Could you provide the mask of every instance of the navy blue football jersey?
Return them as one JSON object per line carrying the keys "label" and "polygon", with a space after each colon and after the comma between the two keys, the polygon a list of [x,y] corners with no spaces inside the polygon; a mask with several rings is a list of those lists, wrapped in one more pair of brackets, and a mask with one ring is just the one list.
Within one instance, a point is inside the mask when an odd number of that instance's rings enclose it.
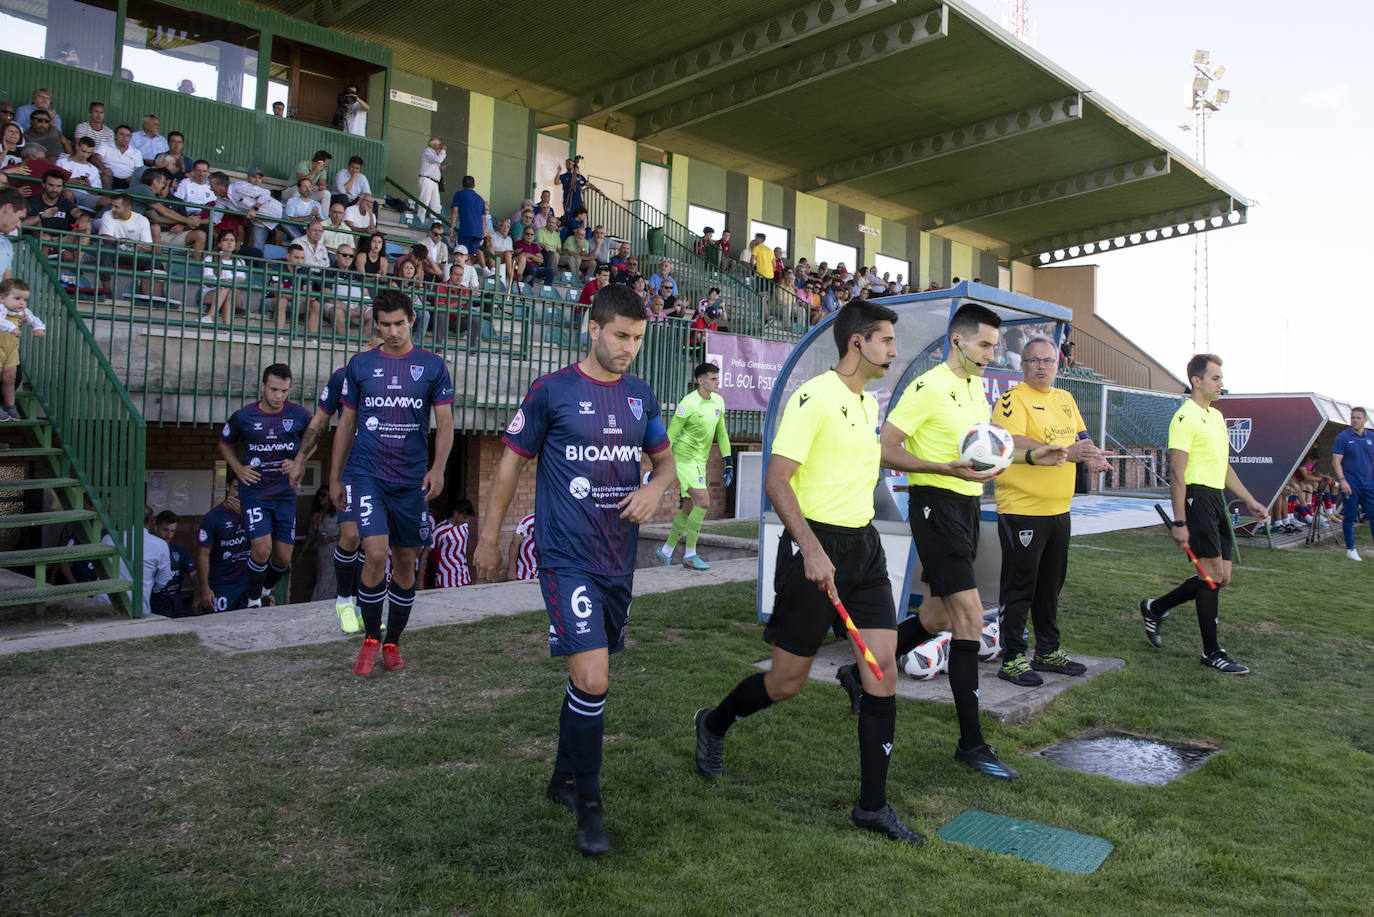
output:
{"label": "navy blue football jersey", "polygon": [[358,354],[348,362],[341,390],[342,403],[357,410],[357,428],[345,470],[348,474],[372,476],[388,483],[420,484],[428,466],[429,415],[431,408],[452,404],[454,397],[452,381],[443,357],[416,347],[404,355],[391,357],[378,348]]}

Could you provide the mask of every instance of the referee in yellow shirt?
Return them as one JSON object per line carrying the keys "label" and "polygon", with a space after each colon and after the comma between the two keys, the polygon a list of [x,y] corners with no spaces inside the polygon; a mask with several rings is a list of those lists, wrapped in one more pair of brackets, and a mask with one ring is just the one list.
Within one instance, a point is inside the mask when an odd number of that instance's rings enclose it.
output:
{"label": "referee in yellow shirt", "polygon": [[[984,483],[996,476],[994,472],[975,473],[970,462],[959,460],[959,446],[965,432],[974,424],[988,421],[990,413],[981,375],[993,359],[999,337],[1000,317],[982,305],[965,304],[955,312],[948,329],[949,350],[946,360],[912,382],[887,416],[882,432],[882,465],[909,473],[908,515],[927,593],[918,613],[902,621],[896,651],[903,654],[943,630],[953,631],[947,671],[960,731],[955,760],[979,772],[1001,779],[1016,779],[1020,774],[1003,764],[983,738],[979,718],[977,654],[983,621],[983,609],[974,571],[980,520],[980,500]],[[1030,453],[1036,463],[1063,462],[1063,446],[1043,446]]]}
{"label": "referee in yellow shirt", "polygon": [[[1024,381],[1008,391],[993,409],[993,420],[1012,434],[1018,454],[1046,445],[1066,447],[1065,461],[1059,464],[1014,464],[995,480],[1002,559],[999,604],[1004,663],[997,676],[1020,686],[1042,685],[1041,671],[1081,677],[1087,669],[1060,649],[1057,621],[1058,600],[1066,575],[1070,534],[1070,505],[1074,490],[1076,463],[1084,462],[1091,471],[1104,471],[1108,464],[1090,437],[1071,394],[1054,386],[1060,351],[1048,337],[1034,337],[1022,347],[1021,360]],[[1035,629],[1035,656],[1028,661],[1024,634],[1028,611]]]}
{"label": "referee in yellow shirt", "polygon": [[715,708],[703,708],[696,713],[696,766],[707,779],[721,776],[724,735],[739,720],[798,694],[807,680],[815,655],[836,616],[826,590],[840,597],[884,674],[880,682],[866,665],[862,667],[862,699],[859,712],[860,794],[850,818],[855,825],[907,844],[920,845],[924,838],[901,822],[886,798],[887,771],[895,735],[896,615],[884,552],[872,521],[881,455],[878,401],[863,388],[883,376],[897,355],[893,325],[899,316],[884,306],[860,301],[840,309],[832,327],[840,357],[834,369],[804,382],[789,399],[775,433],[764,489],[785,529],[779,540],[774,580],[775,602],[764,636],[773,646],[770,670],[744,678]]}
{"label": "referee in yellow shirt", "polygon": [[1219,589],[1230,584],[1232,541],[1223,488],[1231,490],[1244,501],[1250,514],[1263,523],[1268,517],[1267,509],[1253,498],[1229,464],[1229,440],[1224,416],[1210,404],[1223,394],[1222,359],[1214,354],[1197,354],[1186,364],[1191,394],[1171,420],[1168,440],[1173,521],[1172,536],[1180,546],[1190,545],[1203,569],[1218,587],[1214,590],[1196,574],[1161,598],[1139,602],[1147,639],[1157,648],[1161,643],[1160,629],[1171,608],[1194,600],[1203,644],[1202,664],[1225,674],[1244,675],[1249,668],[1230,659],[1217,641]]}

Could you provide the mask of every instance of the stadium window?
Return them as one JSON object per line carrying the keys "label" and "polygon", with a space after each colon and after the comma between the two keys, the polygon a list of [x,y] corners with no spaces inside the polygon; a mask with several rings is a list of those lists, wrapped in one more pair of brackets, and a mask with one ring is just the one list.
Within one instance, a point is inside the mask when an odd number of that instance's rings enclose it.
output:
{"label": "stadium window", "polygon": [[693,204],[689,204],[687,210],[687,226],[690,232],[697,236],[703,235],[703,230],[707,227],[714,229],[718,237],[720,232],[727,228],[726,221],[726,213]]}
{"label": "stadium window", "polygon": [[837,265],[842,263],[851,271],[856,270],[858,266],[858,252],[855,247],[844,245],[818,236],[815,240],[813,264],[818,265],[824,262],[829,269],[834,269]]}
{"label": "stadium window", "polygon": [[93,71],[109,74],[113,66],[117,0],[0,0],[0,28],[6,36],[5,49],[12,53]]}
{"label": "stadium window", "polygon": [[135,82],[190,94],[238,106],[256,107],[259,31],[238,24],[144,0],[129,0],[123,39],[122,64],[128,78]]}
{"label": "stadium window", "polygon": [[790,237],[790,231],[784,228],[751,219],[749,228],[750,240],[758,233],[764,233],[766,237],[766,244],[771,248],[781,248],[783,258],[788,259],[790,251],[789,245]]}
{"label": "stadium window", "polygon": [[898,276],[902,277],[901,283],[911,283],[910,262],[876,253],[874,267],[880,276],[887,273],[892,281],[896,281]]}

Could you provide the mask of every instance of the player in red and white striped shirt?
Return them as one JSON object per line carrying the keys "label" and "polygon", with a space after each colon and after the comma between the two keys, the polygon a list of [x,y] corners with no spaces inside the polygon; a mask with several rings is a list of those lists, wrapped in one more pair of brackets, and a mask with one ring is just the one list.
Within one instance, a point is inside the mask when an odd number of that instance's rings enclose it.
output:
{"label": "player in red and white striped shirt", "polygon": [[538,578],[538,569],[537,554],[534,539],[534,522],[536,516],[532,513],[522,518],[513,533],[508,552],[507,580],[532,580]]}
{"label": "player in red and white striped shirt", "polygon": [[452,515],[447,520],[436,527],[433,534],[433,560],[435,564],[435,588],[442,588],[464,586],[472,583],[468,564],[469,550],[469,522],[475,514],[472,504],[468,499],[458,499],[454,505]]}

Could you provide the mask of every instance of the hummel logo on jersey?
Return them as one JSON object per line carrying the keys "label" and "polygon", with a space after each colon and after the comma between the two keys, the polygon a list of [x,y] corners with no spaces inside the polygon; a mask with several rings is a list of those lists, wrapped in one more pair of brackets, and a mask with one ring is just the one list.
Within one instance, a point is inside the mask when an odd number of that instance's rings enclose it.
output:
{"label": "hummel logo on jersey", "polygon": [[1019,533],[1019,539],[1023,547],[1028,546],[1033,539],[1034,534],[1033,530],[1021,530]]}
{"label": "hummel logo on jersey", "polygon": [[373,378],[381,378],[384,374],[384,370],[381,368],[373,368]]}
{"label": "hummel logo on jersey", "polygon": [[932,509],[928,506],[923,506],[923,517],[927,519],[929,518]]}
{"label": "hummel logo on jersey", "polygon": [[884,750],[886,755],[890,757],[891,753],[893,749],[893,743],[883,743],[882,747]]}
{"label": "hummel logo on jersey", "polygon": [[584,415],[593,415],[595,412],[592,407],[592,401],[579,401],[580,407],[579,414]]}
{"label": "hummel logo on jersey", "polygon": [[799,407],[804,406],[811,396],[808,394],[801,394],[798,401]]}
{"label": "hummel logo on jersey", "polygon": [[263,428],[263,424],[254,422],[253,429],[256,431],[261,431]]}

